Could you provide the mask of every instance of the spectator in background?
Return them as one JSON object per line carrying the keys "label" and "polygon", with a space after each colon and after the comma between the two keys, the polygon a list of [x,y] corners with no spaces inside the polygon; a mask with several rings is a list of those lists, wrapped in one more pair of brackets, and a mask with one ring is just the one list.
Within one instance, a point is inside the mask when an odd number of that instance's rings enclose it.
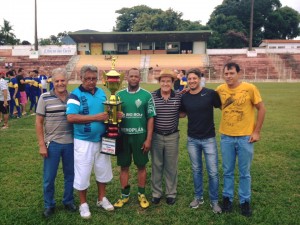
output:
{"label": "spectator in background", "polygon": [[[236,158],[238,162],[239,180],[239,186],[238,190],[241,214],[245,216],[251,216],[252,213],[250,208],[251,192],[251,178],[250,171],[254,150],[254,143],[260,140],[260,133],[264,120],[266,110],[260,94],[257,88],[252,84],[240,81],[241,76],[239,65],[231,61],[224,66],[223,75],[225,83],[217,87],[216,91],[217,91],[221,99],[222,105],[221,104],[222,116],[220,124],[221,142],[220,142],[222,157],[222,163],[224,176],[223,199],[223,212],[231,212],[233,207],[232,204],[234,197],[234,174]],[[257,113],[254,112],[256,108]]]}
{"label": "spectator in background", "polygon": [[49,90],[52,90],[53,88],[52,76],[50,76],[52,75],[48,76],[47,82],[49,85]]}
{"label": "spectator in background", "polygon": [[19,103],[19,100],[20,94],[18,90],[18,84],[17,80],[15,76],[16,75],[14,70],[9,70],[7,73],[10,79],[8,86],[9,86],[10,100],[11,98],[9,109],[10,118],[14,118],[14,109],[16,106],[17,114],[17,118],[21,118],[22,115],[21,110]]}
{"label": "spectator in background", "polygon": [[205,87],[206,83],[206,79],[203,73],[201,73],[200,85],[201,87]]}
{"label": "spectator in background", "polygon": [[19,68],[18,71],[18,73],[16,77],[18,84],[18,91],[20,95],[19,96],[19,101],[22,107],[22,115],[26,115],[26,110],[27,98],[25,90],[25,86],[26,84],[24,76],[25,74],[25,70],[23,68]]}
{"label": "spectator in background", "polygon": [[180,84],[179,91],[183,91],[187,86],[187,84],[186,71],[184,70],[180,70],[179,73],[180,80]]}
{"label": "spectator in background", "polygon": [[41,93],[43,93],[47,92],[47,81],[48,79],[46,75],[45,74],[41,74],[37,77],[41,80],[40,81],[42,88],[41,89]]}
{"label": "spectator in background", "polygon": [[26,77],[25,75],[25,79],[24,77],[26,83],[25,87],[26,97],[27,95],[27,100],[30,100],[30,89],[32,78],[31,71],[29,71],[27,75]]}
{"label": "spectator in background", "polygon": [[30,87],[30,103],[31,101],[30,108],[30,114],[34,116],[37,108],[37,103],[39,99],[42,87],[40,81],[40,79],[38,77],[38,72],[37,70],[33,70],[31,73],[32,77],[32,83]]}
{"label": "spectator in background", "polygon": [[5,77],[4,73],[1,73],[0,76],[0,104],[1,120],[3,115],[4,124],[2,125],[1,129],[6,129],[8,128],[9,110],[10,95],[9,93],[7,81],[4,79]]}
{"label": "spectator in background", "polygon": [[176,80],[174,82],[174,91],[181,91],[179,90],[180,88],[180,75],[178,70],[174,70],[174,72],[176,76]]}
{"label": "spectator in background", "polygon": [[90,185],[90,179],[93,166],[95,174],[98,190],[98,197],[96,202],[97,206],[109,211],[114,210],[113,206],[106,197],[106,183],[110,182],[113,177],[110,156],[100,153],[101,147],[101,140],[102,136],[105,132],[105,128],[104,121],[108,119],[108,113],[104,111],[104,103],[106,100],[106,96],[103,90],[96,87],[98,76],[98,68],[92,65],[84,65],[81,69],[80,73],[82,84],[73,91],[67,104],[67,117],[69,122],[73,123],[74,129],[74,157],[75,161],[74,165],[75,171],[75,178],[73,187],[79,191],[80,206],[79,210],[82,218],[87,219],[91,217],[91,215],[87,201],[87,190]]}
{"label": "spectator in background", "polygon": [[55,181],[60,160],[62,158],[64,178],[64,193],[62,202],[67,210],[74,212],[76,211],[76,207],[74,204],[73,188],[74,174],[74,156],[73,133],[72,124],[68,123],[66,115],[66,106],[69,95],[67,89],[68,79],[67,74],[65,69],[58,68],[53,70],[54,89],[41,95],[38,104],[36,119],[36,131],[39,147],[39,153],[44,159],[43,189],[44,195],[44,205],[45,209],[43,215],[47,217],[51,216],[54,212],[56,204],[54,197],[55,187]]}

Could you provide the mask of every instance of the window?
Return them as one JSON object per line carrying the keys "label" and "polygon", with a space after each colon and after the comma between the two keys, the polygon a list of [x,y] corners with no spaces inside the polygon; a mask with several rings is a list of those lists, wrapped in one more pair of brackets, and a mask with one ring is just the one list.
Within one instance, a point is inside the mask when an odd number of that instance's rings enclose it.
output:
{"label": "window", "polygon": [[153,43],[155,44],[155,50],[165,50],[165,42],[161,41]]}
{"label": "window", "polygon": [[140,50],[140,43],[138,42],[130,42],[129,45],[129,50]]}

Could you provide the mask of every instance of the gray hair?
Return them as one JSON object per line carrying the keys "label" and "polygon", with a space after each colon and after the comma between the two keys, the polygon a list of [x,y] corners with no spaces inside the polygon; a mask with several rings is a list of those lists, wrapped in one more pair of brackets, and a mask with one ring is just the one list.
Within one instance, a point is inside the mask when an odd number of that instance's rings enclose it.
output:
{"label": "gray hair", "polygon": [[81,70],[80,71],[80,75],[83,79],[85,76],[86,72],[91,71],[89,72],[93,72],[97,74],[97,78],[98,76],[98,68],[96,66],[92,65],[88,65],[90,64],[82,66]]}
{"label": "gray hair", "polygon": [[67,70],[64,68],[57,68],[53,70],[52,71],[52,79],[54,79],[57,77],[55,76],[62,75],[63,75],[67,81],[69,78],[69,77],[67,73]]}

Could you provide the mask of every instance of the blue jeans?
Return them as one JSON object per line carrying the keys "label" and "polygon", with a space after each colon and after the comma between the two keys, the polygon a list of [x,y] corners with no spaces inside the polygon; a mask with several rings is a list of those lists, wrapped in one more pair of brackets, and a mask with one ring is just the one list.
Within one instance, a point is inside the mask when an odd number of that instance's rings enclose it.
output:
{"label": "blue jeans", "polygon": [[237,137],[233,136],[221,135],[221,148],[223,165],[224,178],[224,182],[223,197],[228,197],[232,203],[234,196],[234,172],[236,161],[236,156],[238,160],[239,178],[239,189],[238,187],[239,199],[241,204],[246,201],[250,202],[251,194],[251,180],[250,169],[254,150],[253,143],[248,143],[250,136],[241,136]]}
{"label": "blue jeans", "polygon": [[202,155],[202,151],[203,151],[207,169],[209,181],[209,196],[212,203],[218,202],[218,188],[219,184],[218,165],[218,154],[216,141],[215,137],[210,138],[206,139],[197,139],[188,137],[187,147],[192,166],[193,177],[195,193],[195,198],[199,199],[203,197],[203,188]]}
{"label": "blue jeans", "polygon": [[64,189],[63,204],[66,205],[74,202],[73,192],[74,170],[74,147],[73,143],[67,144],[60,144],[52,141],[48,148],[48,157],[44,159],[43,192],[44,190],[44,204],[45,208],[55,207],[55,201],[54,197],[55,187],[55,180],[60,160],[60,157],[62,157],[63,168],[64,178]]}

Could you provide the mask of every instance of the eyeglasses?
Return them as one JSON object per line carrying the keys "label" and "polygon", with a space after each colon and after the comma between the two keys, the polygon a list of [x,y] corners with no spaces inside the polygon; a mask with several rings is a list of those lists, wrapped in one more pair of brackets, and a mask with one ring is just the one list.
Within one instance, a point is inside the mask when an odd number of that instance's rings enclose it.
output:
{"label": "eyeglasses", "polygon": [[88,81],[92,82],[90,81],[94,82],[98,80],[96,77],[90,77],[92,78],[84,77],[85,82],[86,81]]}

